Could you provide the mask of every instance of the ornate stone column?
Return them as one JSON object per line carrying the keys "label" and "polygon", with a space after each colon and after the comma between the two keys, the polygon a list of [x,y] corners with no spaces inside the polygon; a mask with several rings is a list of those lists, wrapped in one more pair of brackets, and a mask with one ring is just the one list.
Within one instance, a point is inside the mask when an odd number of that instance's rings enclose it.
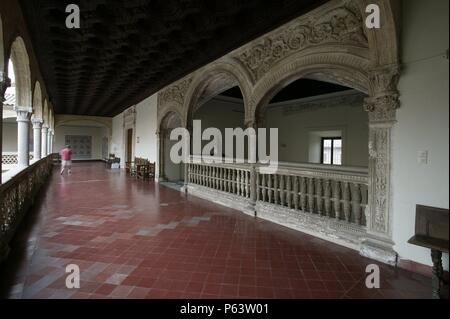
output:
{"label": "ornate stone column", "polygon": [[[256,163],[249,163],[250,169],[250,193],[251,207],[249,207],[249,211],[254,213],[256,217],[256,204],[257,192],[256,173],[257,175],[256,168]],[[253,128],[255,131],[255,137],[254,144],[250,151],[248,155],[248,159],[254,158],[254,159],[258,160],[257,156],[257,152],[258,146],[257,147],[258,139],[258,134],[257,136],[258,128],[258,121],[254,120],[255,119],[245,120],[245,128]],[[249,142],[250,144],[250,139]]]}
{"label": "ornate stone column", "polygon": [[366,216],[368,237],[361,245],[361,254],[368,257],[393,265],[397,263],[397,254],[393,249],[394,243],[392,239],[392,220],[391,207],[392,203],[391,184],[391,139],[392,129],[396,122],[396,110],[400,105],[397,87],[399,76],[399,66],[388,66],[372,70],[370,74],[370,95],[365,101],[365,107],[369,114],[369,191],[368,206],[366,210]]}
{"label": "ornate stone column", "polygon": [[[4,95],[6,90],[11,84],[11,82],[6,73],[2,71],[0,71],[0,156],[2,153],[2,133],[3,127],[2,129],[3,115],[3,103],[5,100]],[[0,159],[0,184],[2,183],[1,172],[2,166],[2,162]]]}
{"label": "ornate stone column", "polygon": [[32,111],[31,107],[19,107],[14,108],[17,114],[18,132],[18,139],[17,143],[18,149],[18,166],[25,167],[29,166],[29,124]]}
{"label": "ornate stone column", "polygon": [[34,153],[34,160],[37,160],[41,159],[41,130],[43,121],[39,119],[34,119],[32,120],[33,128],[33,133]]}
{"label": "ornate stone column", "polygon": [[[189,163],[183,163],[184,167],[184,185],[182,189],[182,192],[183,190],[186,194],[188,192],[188,188],[189,170]],[[189,134],[189,162],[192,154],[193,141],[192,139],[193,137],[193,129],[192,125],[187,125],[186,128],[188,130]]]}
{"label": "ornate stone column", "polygon": [[48,154],[48,148],[47,144],[48,140],[47,138],[48,132],[48,126],[49,125],[45,124],[42,126],[41,133],[41,157],[43,158],[47,156]]}

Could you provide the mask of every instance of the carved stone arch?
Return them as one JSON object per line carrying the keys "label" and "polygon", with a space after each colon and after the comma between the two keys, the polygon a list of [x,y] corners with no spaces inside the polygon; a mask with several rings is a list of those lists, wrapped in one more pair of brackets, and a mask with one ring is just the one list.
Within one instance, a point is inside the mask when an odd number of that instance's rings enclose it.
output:
{"label": "carved stone arch", "polygon": [[376,4],[380,9],[381,28],[377,29],[365,29],[365,31],[368,41],[371,65],[371,69],[380,66],[395,65],[399,65],[399,30],[400,22],[401,0],[363,0],[354,2],[359,6],[362,16],[366,16],[366,7],[370,4]]}
{"label": "carved stone arch", "polygon": [[164,110],[158,116],[157,145],[158,151],[157,149],[158,158],[156,164],[156,181],[162,181],[167,180],[167,168],[168,164],[167,149],[169,141],[168,141],[170,130],[177,127],[183,127],[184,124],[182,114],[178,109],[176,105],[166,106]]}
{"label": "carved stone arch", "polygon": [[33,102],[32,106],[33,112],[33,118],[37,120],[43,120],[43,114],[42,93],[41,86],[39,82],[40,81],[36,81],[34,88],[33,95]]}
{"label": "carved stone arch", "polygon": [[279,63],[258,82],[253,92],[249,105],[251,112],[249,113],[250,117],[245,120],[249,122],[253,121],[257,123],[261,121],[261,117],[270,101],[279,91],[291,83],[301,78],[313,79],[332,83],[350,87],[367,94],[369,83],[367,71],[369,61],[365,58],[357,55],[338,53],[305,54],[303,52],[285,59],[283,63]]}
{"label": "carved stone arch", "polygon": [[185,96],[183,108],[183,119],[189,124],[196,109],[215,96],[233,87],[238,86],[242,94],[244,103],[245,113],[247,114],[249,110],[247,108],[248,102],[252,89],[252,85],[251,80],[244,68],[236,62],[230,59],[223,59],[205,67],[198,71],[194,77]]}
{"label": "carved stone arch", "polygon": [[172,105],[167,107],[162,111],[158,117],[158,121],[157,126],[158,130],[157,133],[160,133],[164,131],[168,128],[171,121],[174,117],[179,119],[181,126],[185,125],[185,122],[182,114],[176,106]]}
{"label": "carved stone arch", "polygon": [[10,51],[10,58],[14,66],[15,77],[16,87],[16,107],[20,109],[24,108],[31,111],[32,101],[32,97],[31,78],[31,74],[29,58],[25,43],[22,37],[18,36],[14,41],[11,46]]}

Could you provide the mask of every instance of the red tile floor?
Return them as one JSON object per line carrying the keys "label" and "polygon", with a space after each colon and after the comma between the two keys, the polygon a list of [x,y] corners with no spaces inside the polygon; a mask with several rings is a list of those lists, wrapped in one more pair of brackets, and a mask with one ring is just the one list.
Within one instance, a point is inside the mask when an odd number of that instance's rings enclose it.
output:
{"label": "red tile floor", "polygon": [[[61,176],[55,171],[35,208],[29,213],[13,243],[10,257],[0,270],[0,296],[11,298],[427,298],[431,296],[430,278],[381,264],[381,289],[366,289],[365,284],[365,266],[375,262],[359,256],[357,252],[311,236],[213,204],[197,198],[183,195],[175,190],[150,182],[139,181],[120,173],[105,169],[101,163],[74,164],[72,176]],[[65,285],[66,276],[65,267],[69,264],[78,264],[81,272],[81,288],[68,290]]]}

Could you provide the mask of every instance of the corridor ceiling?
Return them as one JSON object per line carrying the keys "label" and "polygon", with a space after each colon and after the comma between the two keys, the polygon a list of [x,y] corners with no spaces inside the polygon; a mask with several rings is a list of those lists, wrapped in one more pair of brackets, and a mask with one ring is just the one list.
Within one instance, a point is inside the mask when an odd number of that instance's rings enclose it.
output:
{"label": "corridor ceiling", "polygon": [[[127,108],[198,68],[220,57],[257,37],[322,4],[328,0],[156,0],[152,1],[138,0],[20,0],[31,35],[33,44],[56,114],[70,114],[104,116],[115,116]],[[65,21],[68,14],[64,11],[69,3],[76,3],[80,7],[81,29],[66,29]]]}

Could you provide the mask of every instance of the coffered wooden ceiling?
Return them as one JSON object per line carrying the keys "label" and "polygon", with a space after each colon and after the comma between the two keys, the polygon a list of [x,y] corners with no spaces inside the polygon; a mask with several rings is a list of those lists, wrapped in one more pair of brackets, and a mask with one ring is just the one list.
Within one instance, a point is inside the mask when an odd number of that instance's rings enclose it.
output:
{"label": "coffered wooden ceiling", "polygon": [[[326,2],[326,0],[155,0],[150,1],[140,0],[20,0],[30,30],[35,51],[56,113],[104,116],[113,116],[187,74],[238,47],[296,17],[301,15]],[[67,15],[64,8],[71,3],[77,3],[81,11],[81,29],[66,29],[65,22]]]}

